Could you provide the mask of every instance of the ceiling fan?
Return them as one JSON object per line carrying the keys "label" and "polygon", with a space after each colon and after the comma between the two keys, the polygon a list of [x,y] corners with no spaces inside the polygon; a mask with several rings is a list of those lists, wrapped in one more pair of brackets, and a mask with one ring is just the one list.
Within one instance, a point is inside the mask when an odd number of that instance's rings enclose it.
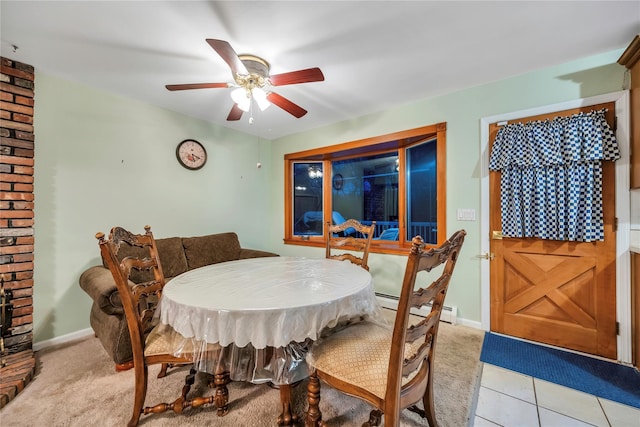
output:
{"label": "ceiling fan", "polygon": [[274,104],[297,118],[304,116],[307,111],[283,96],[271,91],[271,87],[319,81],[324,81],[323,71],[316,67],[273,75],[269,74],[270,66],[267,61],[254,55],[246,54],[237,54],[227,41],[214,39],[206,39],[207,43],[216,51],[229,66],[233,75],[234,83],[202,83],[166,85],[167,90],[173,91],[212,88],[236,88],[230,93],[234,104],[227,118],[228,121],[239,120],[244,112],[250,111],[253,99],[261,110],[266,109],[270,104]]}

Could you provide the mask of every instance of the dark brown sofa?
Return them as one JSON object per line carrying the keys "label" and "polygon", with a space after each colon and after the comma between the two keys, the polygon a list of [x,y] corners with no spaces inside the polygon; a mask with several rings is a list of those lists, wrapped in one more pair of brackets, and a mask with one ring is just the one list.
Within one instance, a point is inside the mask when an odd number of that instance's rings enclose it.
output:
{"label": "dark brown sofa", "polygon": [[[93,300],[90,316],[91,326],[107,352],[113,359],[119,369],[127,369],[131,363],[132,357],[131,344],[126,320],[120,298],[111,272],[103,265],[96,265],[83,272],[79,280],[80,286]],[[183,272],[207,265],[235,260],[260,257],[279,256],[274,253],[264,251],[242,248],[236,233],[229,232],[196,237],[176,237],[156,239],[157,248],[165,277],[167,281]],[[136,248],[121,248],[119,253],[120,259],[135,253]],[[138,283],[144,281],[143,273],[135,272],[131,276],[132,281]]]}

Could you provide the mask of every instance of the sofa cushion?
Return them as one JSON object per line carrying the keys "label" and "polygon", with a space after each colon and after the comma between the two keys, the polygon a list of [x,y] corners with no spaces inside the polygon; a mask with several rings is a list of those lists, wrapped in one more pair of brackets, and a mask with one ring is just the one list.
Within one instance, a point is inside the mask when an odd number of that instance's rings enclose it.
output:
{"label": "sofa cushion", "polygon": [[233,232],[222,233],[195,237],[183,238],[182,242],[189,270],[212,264],[234,260],[238,260],[240,255],[241,249],[237,234]]}
{"label": "sofa cushion", "polygon": [[171,278],[188,271],[188,266],[183,247],[182,238],[178,237],[171,237],[173,238],[157,239],[156,243],[165,278]]}
{"label": "sofa cushion", "polygon": [[[156,244],[160,260],[165,277],[174,277],[188,270],[187,263],[182,244],[182,240],[179,236],[170,238],[156,239]],[[145,249],[128,245],[123,243],[118,252],[118,259],[121,260],[126,257],[130,256],[137,257],[148,257],[148,253]],[[150,271],[141,271],[133,270],[130,275],[131,282],[138,283],[153,280],[153,273]],[[106,268],[106,263],[103,262]]]}

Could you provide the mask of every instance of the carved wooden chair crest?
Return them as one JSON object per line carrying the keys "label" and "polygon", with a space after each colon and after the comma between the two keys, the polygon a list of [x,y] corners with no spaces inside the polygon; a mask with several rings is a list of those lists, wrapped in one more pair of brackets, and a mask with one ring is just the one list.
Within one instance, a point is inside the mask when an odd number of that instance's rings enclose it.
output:
{"label": "carved wooden chair crest", "polygon": [[[369,271],[368,262],[368,258],[371,241],[375,231],[376,222],[374,220],[370,226],[364,225],[354,219],[349,219],[341,224],[332,225],[331,222],[327,222],[325,227],[326,243],[326,258],[341,260],[348,260],[353,263],[358,265]],[[359,256],[347,252],[337,254],[333,252],[335,250],[349,250],[363,253]],[[358,233],[365,237],[359,238],[350,235]]]}
{"label": "carved wooden chair crest", "polygon": [[[383,325],[369,321],[360,322],[316,342],[307,357],[311,372],[308,388],[308,410],[305,416],[306,426],[323,425],[320,407],[320,380],[345,393],[362,399],[374,407],[369,420],[362,426],[378,426],[384,414],[385,427],[398,427],[401,410],[407,408],[426,418],[431,427],[437,427],[433,398],[433,365],[440,317],[449,283],[466,234],[463,229],[455,233],[439,247],[424,252],[422,239],[418,236],[412,240],[412,247],[407,263],[393,330]],[[409,327],[410,309],[423,307],[429,303],[433,304],[427,317]],[[423,277],[437,267],[441,274],[425,288],[415,289],[417,277],[423,283]],[[416,405],[421,400],[423,409]]]}
{"label": "carved wooden chair crest", "polygon": [[[187,376],[180,396],[173,403],[161,403],[148,407],[143,407],[146,396],[148,377],[148,366],[162,364],[161,377],[165,373],[167,365],[185,365],[193,363],[193,356],[186,351],[179,357],[173,356],[170,346],[174,338],[171,334],[178,334],[170,328],[154,325],[154,313],[162,294],[165,281],[154,237],[149,226],[145,226],[145,234],[136,235],[120,227],[113,227],[107,240],[102,232],[96,234],[103,259],[114,277],[124,310],[131,339],[135,377],[135,387],[133,413],[128,426],[136,426],[142,414],[160,413],[169,410],[179,413],[190,407],[197,407],[215,402],[218,409],[218,416],[227,414],[228,392],[226,386],[229,381],[227,372],[214,376],[213,382],[216,388],[214,396],[187,399],[187,395],[195,379],[195,370],[191,369]],[[132,250],[141,256],[118,256],[119,250],[126,245],[128,254]],[[130,281],[131,274],[141,274],[145,277],[144,281],[137,283]],[[211,345],[206,351],[220,352],[220,347]]]}

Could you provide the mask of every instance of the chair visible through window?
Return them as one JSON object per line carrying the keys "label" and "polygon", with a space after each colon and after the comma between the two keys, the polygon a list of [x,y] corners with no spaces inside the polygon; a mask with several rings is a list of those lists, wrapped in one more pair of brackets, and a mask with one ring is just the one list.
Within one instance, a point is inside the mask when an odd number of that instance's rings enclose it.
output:
{"label": "chair visible through window", "polygon": [[387,229],[386,229],[381,233],[379,237],[373,239],[376,240],[392,240],[397,241],[399,238],[399,228],[389,228]]}
{"label": "chair visible through window", "polygon": [[[113,276],[123,305],[132,346],[135,383],[133,414],[127,426],[131,427],[137,425],[142,414],[160,413],[170,410],[180,414],[186,408],[216,403],[218,416],[226,415],[228,406],[228,391],[229,375],[225,372],[216,373],[210,383],[216,390],[213,396],[187,398],[188,393],[195,380],[195,370],[191,367],[180,396],[173,403],[159,403],[153,406],[144,407],[148,381],[148,366],[162,364],[161,377],[168,365],[189,365],[193,363],[193,356],[188,348],[183,351],[179,357],[172,354],[171,346],[177,333],[168,326],[154,325],[157,321],[153,314],[161,298],[165,281],[154,238],[149,226],[145,226],[145,234],[135,235],[120,227],[113,227],[107,240],[102,232],[96,233],[102,257]],[[204,352],[215,354],[221,351],[221,346],[209,345]],[[140,275],[145,279],[135,284],[129,280],[132,273]],[[124,249],[119,257],[120,248]]]}
{"label": "chair visible through window", "polygon": [[[371,241],[375,231],[376,223],[374,220],[370,226],[364,225],[354,219],[350,219],[340,224],[334,225],[327,221],[325,228],[326,244],[326,258],[330,259],[347,260],[369,271],[368,258]],[[361,256],[348,252],[337,254],[333,252],[335,250],[345,250],[361,252]],[[351,234],[344,236],[346,230],[354,230]]]}
{"label": "chair visible through window", "polygon": [[[451,277],[466,234],[465,230],[459,230],[439,247],[424,251],[422,237],[413,237],[411,251],[408,258],[393,330],[386,326],[369,320],[357,323],[317,341],[306,358],[311,373],[308,385],[308,409],[305,415],[305,426],[319,426],[323,422],[320,407],[320,380],[338,390],[366,401],[374,407],[368,420],[362,426],[378,426],[383,415],[386,427],[395,427],[399,425],[400,412],[406,408],[425,417],[431,427],[437,427],[433,396],[434,359],[440,316]],[[431,303],[431,311],[425,318],[410,326],[410,309],[423,307]],[[429,285],[415,290],[416,283]],[[422,409],[415,405],[421,401]],[[432,282],[432,276],[437,276]]]}

